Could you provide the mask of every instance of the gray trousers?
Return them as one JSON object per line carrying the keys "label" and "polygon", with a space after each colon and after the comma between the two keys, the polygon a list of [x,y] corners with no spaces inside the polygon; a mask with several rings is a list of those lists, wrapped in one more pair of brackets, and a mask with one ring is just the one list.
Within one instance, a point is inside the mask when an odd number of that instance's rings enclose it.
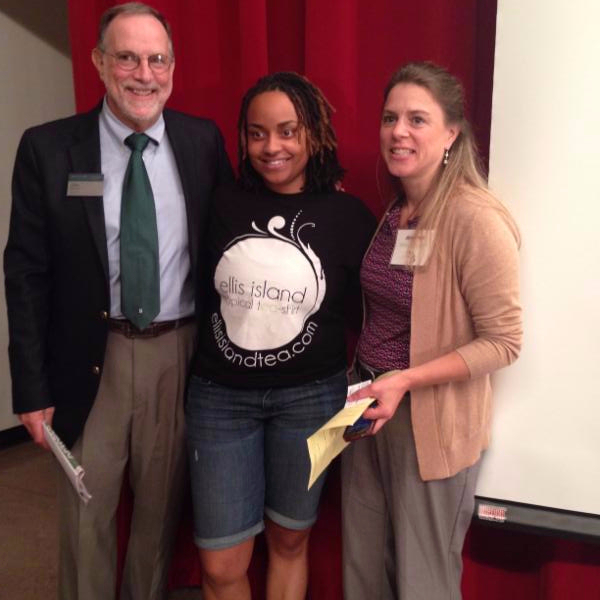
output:
{"label": "gray trousers", "polygon": [[187,372],[193,347],[195,326],[190,324],[155,338],[129,339],[118,333],[109,332],[103,371],[98,393],[83,432],[72,451],[86,471],[84,481],[93,498],[86,507],[82,504],[62,472],[59,478],[59,513],[60,527],[59,600],[110,600],[116,596],[116,515],[124,473],[127,466],[134,499],[131,527],[120,596],[120,600],[163,600],[166,596],[167,578],[175,529],[178,524],[185,472],[184,426],[183,403]]}
{"label": "gray trousers", "polygon": [[479,463],[447,479],[424,482],[420,478],[410,417],[410,399],[405,396],[394,416],[375,436],[353,442],[344,452],[342,458],[343,573],[345,600],[461,600],[462,547],[474,507],[474,495]]}

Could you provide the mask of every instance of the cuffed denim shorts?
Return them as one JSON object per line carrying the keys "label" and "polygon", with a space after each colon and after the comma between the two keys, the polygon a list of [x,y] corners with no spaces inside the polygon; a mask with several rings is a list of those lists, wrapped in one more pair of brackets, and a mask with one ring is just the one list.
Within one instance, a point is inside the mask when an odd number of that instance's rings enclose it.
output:
{"label": "cuffed denim shorts", "polygon": [[260,533],[264,528],[264,515],[282,527],[295,530],[304,530],[316,522],[319,499],[325,479],[325,472],[308,491],[310,461],[306,439],[343,407],[346,397],[347,385],[345,372],[340,372],[330,377],[295,387],[252,390],[229,388],[195,376],[191,379],[186,407],[187,440],[192,488],[195,542],[198,547],[213,550],[232,547]]}

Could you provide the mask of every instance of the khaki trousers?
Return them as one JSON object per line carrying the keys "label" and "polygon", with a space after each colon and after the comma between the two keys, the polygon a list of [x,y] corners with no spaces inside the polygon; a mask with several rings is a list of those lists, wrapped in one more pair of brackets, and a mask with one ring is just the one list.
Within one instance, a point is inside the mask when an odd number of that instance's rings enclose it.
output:
{"label": "khaki trousers", "polygon": [[375,436],[353,442],[342,454],[342,497],[344,598],[348,600],[461,600],[462,548],[474,507],[474,496],[479,463],[460,472],[451,478],[425,482],[420,478],[410,417],[410,399],[405,398],[391,420]]}
{"label": "khaki trousers", "polygon": [[59,575],[59,600],[109,600],[116,597],[116,514],[124,473],[128,466],[129,482],[135,498],[120,596],[121,600],[162,600],[166,598],[167,577],[174,535],[177,527],[185,473],[184,425],[183,406],[187,373],[193,347],[195,326],[191,323],[155,338],[129,339],[119,333],[109,332],[102,376],[97,396],[83,432],[71,451],[87,471],[84,480],[92,498],[87,506],[83,505],[64,476],[59,477],[60,558]]}

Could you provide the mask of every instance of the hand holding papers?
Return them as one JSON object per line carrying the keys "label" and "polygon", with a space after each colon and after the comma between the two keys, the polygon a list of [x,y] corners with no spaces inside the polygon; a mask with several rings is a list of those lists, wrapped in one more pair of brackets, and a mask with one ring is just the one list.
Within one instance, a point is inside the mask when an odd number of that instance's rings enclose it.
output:
{"label": "hand holding papers", "polygon": [[54,455],[65,472],[71,483],[83,502],[87,504],[92,497],[89,493],[83,481],[85,473],[83,467],[79,464],[54,431],[47,423],[43,424],[44,437]]}
{"label": "hand holding papers", "polygon": [[[311,462],[311,471],[308,486],[308,490],[320,475],[330,463],[348,444],[343,438],[346,427],[355,423],[373,400],[371,397],[352,402],[347,402],[343,409],[335,415],[317,431],[307,439],[307,444]],[[369,380],[348,387],[348,396],[372,382]]]}

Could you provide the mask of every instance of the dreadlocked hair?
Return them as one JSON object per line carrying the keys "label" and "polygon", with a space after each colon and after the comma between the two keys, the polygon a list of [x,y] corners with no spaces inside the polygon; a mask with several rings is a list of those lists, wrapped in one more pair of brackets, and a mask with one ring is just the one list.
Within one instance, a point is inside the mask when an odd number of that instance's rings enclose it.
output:
{"label": "dreadlocked hair", "polygon": [[299,131],[305,134],[309,158],[305,170],[305,181],[303,192],[327,192],[334,191],[343,178],[345,171],[339,163],[337,155],[337,138],[331,122],[331,116],[334,110],[321,91],[305,77],[293,72],[278,72],[260,78],[247,92],[243,98],[238,121],[238,142],[239,180],[242,187],[248,190],[264,189],[264,181],[251,165],[247,152],[247,114],[250,103],[257,96],[265,92],[279,91],[285,94],[291,101],[298,117]]}

